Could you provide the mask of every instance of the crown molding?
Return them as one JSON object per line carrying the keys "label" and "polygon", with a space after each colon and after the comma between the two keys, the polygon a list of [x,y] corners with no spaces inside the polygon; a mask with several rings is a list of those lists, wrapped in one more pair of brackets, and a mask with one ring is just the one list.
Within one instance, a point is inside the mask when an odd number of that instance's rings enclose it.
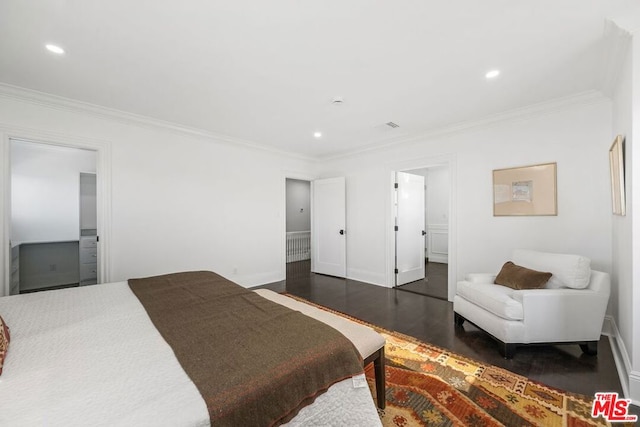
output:
{"label": "crown molding", "polygon": [[130,125],[167,131],[177,134],[193,136],[221,143],[248,148],[282,156],[308,161],[316,161],[317,159],[297,153],[285,151],[250,141],[214,132],[140,115],[68,98],[63,97],[0,82],[0,97],[12,99],[58,110],[84,114],[103,119],[111,120]]}
{"label": "crown molding", "polygon": [[637,35],[640,31],[640,2],[635,2],[631,3],[631,1],[625,10],[618,13],[605,21],[606,23],[613,22],[618,27],[622,29],[631,35]]}
{"label": "crown molding", "polygon": [[433,129],[413,136],[388,139],[379,143],[370,144],[360,148],[321,158],[324,162],[363,154],[369,152],[386,149],[401,145],[428,140],[440,137],[453,135],[473,130],[477,130],[501,124],[525,120],[543,116],[566,110],[576,106],[597,104],[611,101],[601,91],[591,90],[572,95],[526,106],[491,115],[475,120],[461,122]]}
{"label": "crown molding", "polygon": [[396,137],[332,155],[313,157],[274,148],[238,138],[186,126],[166,121],[97,105],[3,83],[0,83],[0,97],[12,99],[58,110],[78,113],[131,125],[167,131],[177,134],[193,136],[213,141],[260,151],[314,163],[344,158],[411,143],[488,127],[500,123],[505,123],[537,117],[568,109],[577,105],[586,105],[600,103],[608,100],[600,91],[589,91],[495,114],[479,119],[462,122],[438,128],[412,136]]}

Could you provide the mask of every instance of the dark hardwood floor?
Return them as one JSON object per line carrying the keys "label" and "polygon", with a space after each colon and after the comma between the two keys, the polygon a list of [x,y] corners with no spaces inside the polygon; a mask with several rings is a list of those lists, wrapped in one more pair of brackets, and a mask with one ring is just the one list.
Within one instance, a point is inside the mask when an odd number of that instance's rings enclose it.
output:
{"label": "dark hardwood floor", "polygon": [[431,262],[426,261],[425,264],[425,278],[420,280],[405,284],[397,287],[398,290],[413,292],[422,295],[429,296],[445,300],[448,300],[448,264]]}
{"label": "dark hardwood floor", "polygon": [[[561,345],[553,346],[543,345],[519,347],[513,359],[509,360],[503,359],[498,352],[496,341],[466,321],[462,327],[454,327],[452,303],[444,300],[355,281],[310,273],[309,261],[287,264],[287,280],[263,286],[279,292],[287,292],[387,329],[400,332],[482,362],[498,366],[553,387],[593,397],[595,392],[613,391],[623,394],[608,338],[602,335],[598,347],[598,356],[589,356],[582,353],[578,345]],[[634,407],[632,412],[637,413],[638,408]]]}

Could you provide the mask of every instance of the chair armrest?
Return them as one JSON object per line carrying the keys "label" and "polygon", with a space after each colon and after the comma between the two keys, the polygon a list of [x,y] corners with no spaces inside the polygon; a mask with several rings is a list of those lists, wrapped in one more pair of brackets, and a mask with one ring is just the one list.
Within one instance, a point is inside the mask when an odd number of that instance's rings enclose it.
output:
{"label": "chair armrest", "polygon": [[609,295],[591,290],[565,289],[532,289],[533,290],[515,290],[512,297],[522,303],[527,342],[593,341],[600,338]]}
{"label": "chair armrest", "polygon": [[493,284],[495,280],[496,276],[495,274],[487,273],[470,273],[465,275],[465,281],[472,283]]}

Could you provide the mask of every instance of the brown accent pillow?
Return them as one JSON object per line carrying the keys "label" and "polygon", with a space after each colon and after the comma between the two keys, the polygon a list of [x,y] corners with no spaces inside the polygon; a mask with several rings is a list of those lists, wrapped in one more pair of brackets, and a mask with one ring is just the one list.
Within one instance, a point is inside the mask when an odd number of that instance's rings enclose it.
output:
{"label": "brown accent pillow", "polygon": [[541,272],[533,270],[517,265],[510,261],[508,261],[503,266],[493,283],[509,287],[517,290],[524,289],[536,289],[543,288],[551,277],[553,273],[547,272]]}
{"label": "brown accent pillow", "polygon": [[10,339],[9,329],[4,321],[0,315],[0,376],[2,373],[3,363],[7,353]]}

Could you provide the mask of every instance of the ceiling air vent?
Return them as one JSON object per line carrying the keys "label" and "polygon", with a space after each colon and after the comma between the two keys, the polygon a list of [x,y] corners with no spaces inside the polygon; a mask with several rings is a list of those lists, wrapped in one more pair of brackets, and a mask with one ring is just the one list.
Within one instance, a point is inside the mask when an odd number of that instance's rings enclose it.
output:
{"label": "ceiling air vent", "polygon": [[391,128],[395,128],[394,129],[399,127],[399,125],[393,122],[387,122],[386,125]]}

